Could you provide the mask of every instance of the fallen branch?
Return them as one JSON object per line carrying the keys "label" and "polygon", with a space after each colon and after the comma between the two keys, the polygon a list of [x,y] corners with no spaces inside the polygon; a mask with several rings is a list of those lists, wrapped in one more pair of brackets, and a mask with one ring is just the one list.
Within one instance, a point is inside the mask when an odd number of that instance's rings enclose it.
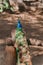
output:
{"label": "fallen branch", "polygon": [[35,56],[39,55],[43,55],[43,47],[39,46],[31,46],[30,44],[29,49],[30,47],[30,53],[32,57]]}
{"label": "fallen branch", "polygon": [[30,45],[29,48],[34,48],[40,50],[42,50],[43,52],[43,47],[41,46],[34,46]]}

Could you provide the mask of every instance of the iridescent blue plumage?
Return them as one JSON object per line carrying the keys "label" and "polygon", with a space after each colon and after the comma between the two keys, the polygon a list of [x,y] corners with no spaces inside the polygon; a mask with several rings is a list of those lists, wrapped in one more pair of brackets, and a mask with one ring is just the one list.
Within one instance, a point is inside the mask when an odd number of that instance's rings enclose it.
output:
{"label": "iridescent blue plumage", "polygon": [[20,20],[18,20],[17,28],[22,28],[22,26]]}

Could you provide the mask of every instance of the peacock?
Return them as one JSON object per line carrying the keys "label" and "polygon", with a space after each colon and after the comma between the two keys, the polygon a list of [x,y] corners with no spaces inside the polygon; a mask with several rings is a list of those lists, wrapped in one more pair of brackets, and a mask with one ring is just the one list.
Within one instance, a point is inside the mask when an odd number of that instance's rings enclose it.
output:
{"label": "peacock", "polygon": [[29,51],[29,47],[27,42],[26,37],[23,31],[22,26],[20,20],[18,20],[18,22],[17,27],[15,31],[13,31],[12,36],[12,40],[14,41],[14,45],[16,49],[17,55],[17,65],[32,65],[31,60],[30,52]]}

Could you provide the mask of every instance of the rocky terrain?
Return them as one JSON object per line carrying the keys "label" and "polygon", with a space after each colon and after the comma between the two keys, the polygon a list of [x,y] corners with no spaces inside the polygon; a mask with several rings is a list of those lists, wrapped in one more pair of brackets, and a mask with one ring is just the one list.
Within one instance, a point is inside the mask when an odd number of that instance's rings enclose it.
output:
{"label": "rocky terrain", "polygon": [[[21,12],[22,9],[19,9],[19,11],[18,10],[15,12],[15,14],[12,14],[10,12],[4,12],[0,14],[0,41],[2,43],[2,40],[8,39],[7,38],[11,38],[11,33],[13,29],[15,30],[18,18],[20,18],[23,28],[24,31],[28,40],[30,40],[30,42],[32,46],[36,46],[33,48],[33,47],[30,46],[30,53],[32,57],[32,62],[33,62],[33,65],[43,65],[43,8],[35,5],[35,6],[27,6],[27,5],[25,6],[25,10],[24,10]],[[14,48],[11,47],[6,47],[7,52],[6,52],[8,55],[7,55],[9,57],[9,59],[7,58],[6,63],[7,63],[7,61],[9,62],[8,65],[10,65],[10,62],[11,62],[11,64],[15,64],[13,62],[15,60],[13,59],[13,61],[10,59],[14,57],[14,53],[15,53]],[[4,50],[1,52],[2,56],[3,57],[4,54]],[[23,4],[23,7],[25,4]],[[11,57],[10,57],[10,54],[11,54]],[[37,46],[39,46],[39,48]],[[5,63],[4,65],[6,65]],[[34,48],[36,48],[34,49]],[[37,55],[39,55],[37,56]],[[41,62],[39,63],[39,62]],[[12,49],[11,49],[12,48]],[[0,51],[1,51],[1,50]],[[10,51],[10,52],[9,52]],[[2,52],[3,52],[3,53]],[[1,56],[1,55],[0,55]],[[13,56],[12,56],[13,55]],[[0,57],[1,58],[1,57]],[[3,62],[3,61],[2,61]],[[11,61],[12,61],[12,62]],[[3,64],[2,64],[3,65]]]}

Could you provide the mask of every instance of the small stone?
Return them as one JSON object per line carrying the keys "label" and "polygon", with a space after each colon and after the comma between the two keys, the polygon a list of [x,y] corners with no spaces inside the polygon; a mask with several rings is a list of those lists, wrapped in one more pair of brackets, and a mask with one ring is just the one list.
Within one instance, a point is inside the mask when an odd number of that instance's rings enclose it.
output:
{"label": "small stone", "polygon": [[22,65],[26,65],[23,63],[19,64]]}

